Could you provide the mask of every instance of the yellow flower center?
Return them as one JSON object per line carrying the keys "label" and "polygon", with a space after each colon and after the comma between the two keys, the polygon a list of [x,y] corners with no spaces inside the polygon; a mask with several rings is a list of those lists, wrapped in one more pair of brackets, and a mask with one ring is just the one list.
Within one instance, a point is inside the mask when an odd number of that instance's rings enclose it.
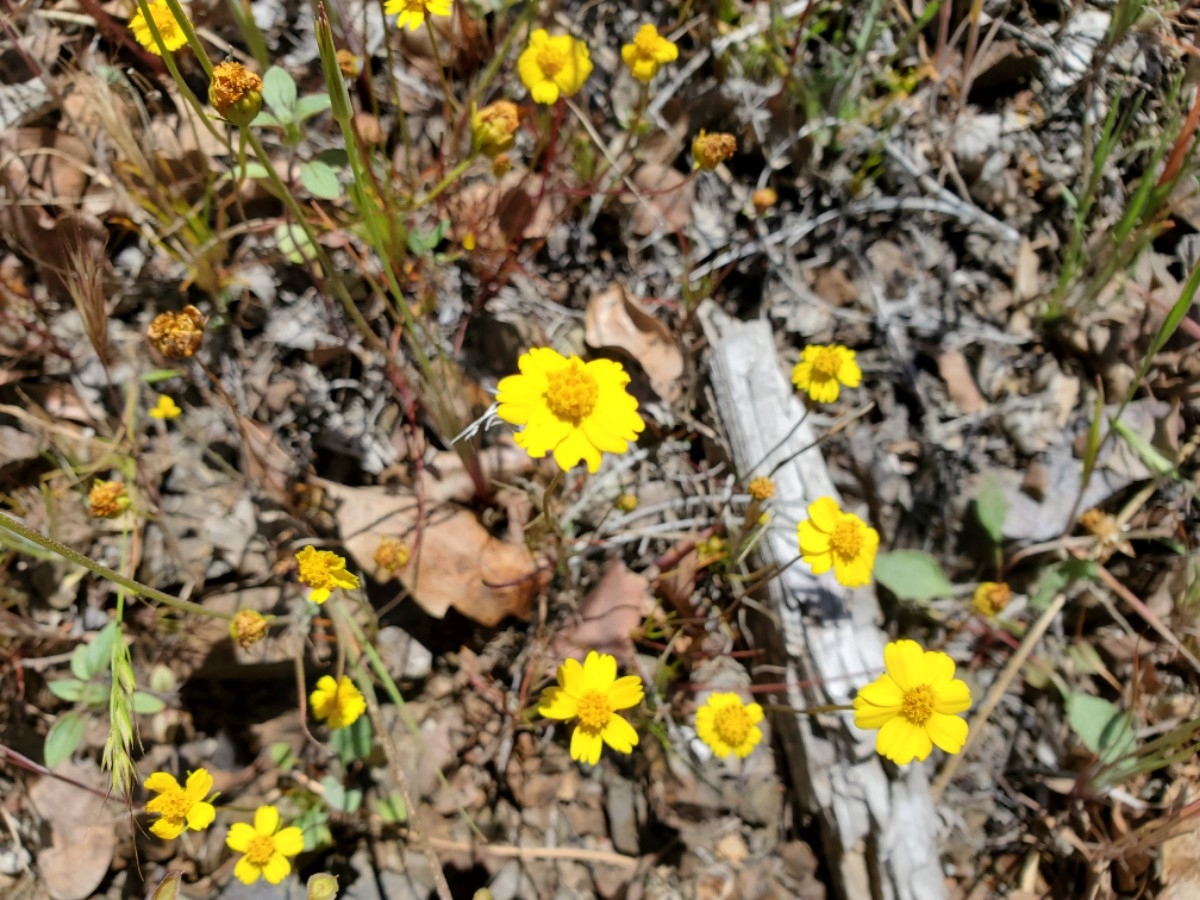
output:
{"label": "yellow flower center", "polygon": [[405,7],[406,11],[413,14],[424,15],[426,11],[426,5],[425,0],[407,0]]}
{"label": "yellow flower center", "polygon": [[747,739],[753,725],[744,706],[739,703],[726,706],[716,711],[713,720],[714,729],[723,742],[734,747],[742,745]]}
{"label": "yellow flower center", "polygon": [[854,558],[862,548],[863,540],[862,532],[857,522],[847,518],[840,521],[836,524],[830,536],[830,547],[834,553],[843,558]]}
{"label": "yellow flower center", "polygon": [[635,36],[633,42],[638,51],[643,56],[652,58],[658,49],[660,44],[665,42],[657,33],[653,28],[641,28]]}
{"label": "yellow flower center", "polygon": [[841,366],[841,356],[833,347],[826,347],[818,351],[812,362],[812,373],[814,378],[820,380],[830,380],[836,378]]}
{"label": "yellow flower center", "polygon": [[901,704],[901,715],[915,725],[922,725],[933,715],[936,696],[932,687],[926,684],[906,691]]}
{"label": "yellow flower center", "polygon": [[185,819],[191,805],[184,791],[178,788],[171,788],[158,797],[155,806],[165,819]]}
{"label": "yellow flower center", "polygon": [[269,862],[275,851],[274,836],[258,834],[250,841],[245,854],[246,861],[259,868],[265,867]]}
{"label": "yellow flower center", "polygon": [[594,410],[598,399],[599,385],[578,359],[574,359],[567,367],[547,375],[548,385],[545,397],[549,409],[554,416],[577,426]]}
{"label": "yellow flower center", "polygon": [[182,33],[174,16],[166,2],[159,5],[155,4],[150,5],[151,15],[164,43],[169,43]]}
{"label": "yellow flower center", "polygon": [[539,49],[536,59],[538,66],[546,79],[553,79],[567,64],[567,55],[557,48],[547,44]]}
{"label": "yellow flower center", "polygon": [[578,700],[578,714],[581,725],[588,730],[598,731],[604,728],[612,715],[612,710],[606,694],[598,691],[588,691]]}

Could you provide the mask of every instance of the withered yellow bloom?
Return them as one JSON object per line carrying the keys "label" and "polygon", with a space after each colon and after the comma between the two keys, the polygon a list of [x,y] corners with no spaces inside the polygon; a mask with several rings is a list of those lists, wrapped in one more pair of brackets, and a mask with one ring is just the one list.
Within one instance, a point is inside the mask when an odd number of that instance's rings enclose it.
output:
{"label": "withered yellow bloom", "polygon": [[384,7],[386,15],[397,15],[396,24],[398,28],[406,28],[411,31],[417,30],[424,22],[427,16],[447,17],[451,15],[453,4],[452,0],[388,0]]}
{"label": "withered yellow bloom", "polygon": [[599,468],[603,453],[623,454],[646,426],[637,411],[637,400],[625,390],[630,378],[621,365],[613,360],[599,359],[585,363],[575,355],[567,358],[548,348],[533,348],[518,359],[520,374],[503,378],[498,385],[498,417],[511,424],[525,426],[513,439],[535,459],[551,454],[564,471],[585,460],[590,473]]}
{"label": "withered yellow bloom", "polygon": [[1012,599],[1012,591],[1010,586],[1003,582],[983,582],[974,591],[972,601],[972,608],[987,618],[993,618],[1003,612]]}
{"label": "withered yellow bloom", "polygon": [[179,313],[165,312],[156,316],[147,329],[147,337],[155,348],[167,359],[174,360],[192,357],[201,348],[206,320],[196,307],[187,304]]}
{"label": "withered yellow bloom", "polygon": [[692,152],[694,163],[694,168],[711,171],[735,154],[737,149],[736,139],[732,135],[725,133],[708,133],[702,129],[693,141]]}
{"label": "withered yellow bloom", "polygon": [[774,482],[767,476],[758,476],[750,481],[747,490],[752,499],[760,502],[764,502],[774,497],[776,490]]}
{"label": "withered yellow bloom", "polygon": [[529,43],[518,59],[518,71],[520,78],[535,102],[548,105],[556,103],[561,96],[570,97],[579,91],[592,71],[593,66],[587,44],[568,35],[550,36],[545,29],[537,29],[531,34]]}
{"label": "withered yellow bloom", "polygon": [[131,502],[128,496],[126,485],[122,482],[97,479],[90,490],[89,495],[89,506],[90,514],[96,518],[114,518],[129,508]]}
{"label": "withered yellow bloom", "polygon": [[649,83],[664,64],[675,61],[678,57],[678,49],[674,43],[660,35],[654,24],[644,24],[639,28],[632,43],[623,45],[621,52],[622,59],[635,79],[644,83]]}
{"label": "withered yellow bloom", "polygon": [[[163,45],[173,52],[183,47],[187,42],[186,34],[180,26],[165,0],[148,0],[147,5],[153,21],[162,39]],[[138,6],[128,25],[138,43],[154,55],[162,55],[159,46],[155,41],[149,26],[140,6]]]}
{"label": "withered yellow bloom", "polygon": [[246,649],[260,641],[267,635],[269,628],[269,620],[257,611],[249,609],[239,609],[230,622],[229,630],[230,636],[242,649]]}
{"label": "withered yellow bloom", "polygon": [[214,65],[208,93],[209,102],[221,117],[238,128],[249,125],[258,114],[263,104],[263,83],[260,76],[250,71],[237,61],[226,61]]}

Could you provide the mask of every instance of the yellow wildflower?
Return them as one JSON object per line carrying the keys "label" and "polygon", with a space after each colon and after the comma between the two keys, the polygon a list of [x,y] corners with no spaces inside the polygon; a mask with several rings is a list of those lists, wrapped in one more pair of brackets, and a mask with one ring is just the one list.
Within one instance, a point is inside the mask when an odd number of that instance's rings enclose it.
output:
{"label": "yellow wildflower", "polygon": [[201,347],[206,319],[195,306],[187,305],[178,313],[164,312],[154,318],[147,330],[147,337],[154,346],[165,358],[174,360],[192,357]]}
{"label": "yellow wildflower", "polygon": [[598,470],[603,452],[618,454],[625,452],[645,426],[637,410],[637,401],[625,390],[630,378],[619,363],[604,358],[585,363],[574,355],[567,358],[548,348],[533,348],[518,360],[520,374],[503,378],[498,385],[498,417],[511,424],[525,427],[515,435],[515,442],[536,459],[551,453],[564,471],[585,460],[590,473]]}
{"label": "yellow wildflower", "polygon": [[808,506],[809,519],[799,522],[797,529],[799,546],[802,557],[812,568],[813,574],[820,575],[832,569],[838,582],[847,587],[856,587],[869,584],[879,543],[879,533],[868,526],[856,515],[843,512],[835,500],[824,496]]}
{"label": "yellow wildflower", "polygon": [[349,677],[344,675],[336,681],[332,676],[323,676],[317,683],[316,688],[310,695],[310,703],[316,718],[326,722],[331,729],[339,729],[349,727],[362,715],[366,708],[365,699]]}
{"label": "yellow wildflower", "polygon": [[548,718],[562,720],[578,719],[571,741],[570,753],[571,759],[593,765],[599,761],[604,743],[619,753],[630,753],[639,740],[636,729],[615,712],[636,706],[643,698],[643,685],[639,676],[616,678],[617,664],[613,656],[590,651],[582,665],[576,659],[568,659],[557,670],[557,685],[543,690],[538,709],[539,714]]}
{"label": "yellow wildflower", "polygon": [[237,127],[244,127],[250,124],[258,114],[263,104],[263,83],[261,77],[245,68],[242,64],[234,61],[226,61],[217,64],[213,67],[208,94],[209,102],[222,118]]}
{"label": "yellow wildflower", "polygon": [[[165,0],[148,0],[146,5],[165,46],[173,52],[183,47],[187,42],[186,36]],[[140,6],[138,6],[128,25],[138,43],[153,54],[161,56],[161,51],[153,36]]]}
{"label": "yellow wildflower", "polygon": [[944,751],[954,754],[960,752],[968,735],[968,722],[954,714],[966,711],[971,706],[971,693],[965,682],[954,678],[956,663],[945,653],[925,650],[913,640],[901,640],[886,644],[884,651],[885,673],[859,691],[854,701],[856,727],[879,730],[876,740],[877,752],[899,765],[925,760],[935,744]]}
{"label": "yellow wildflower", "polygon": [[972,607],[983,616],[992,618],[1000,614],[1008,605],[1012,597],[1012,589],[1007,583],[983,582],[975,590],[972,600]]}
{"label": "yellow wildflower", "polygon": [[117,481],[108,481],[101,479],[97,479],[90,490],[89,495],[89,510],[92,517],[99,518],[114,518],[129,508],[131,503],[125,483]]}
{"label": "yellow wildflower", "polygon": [[472,118],[472,128],[473,144],[477,150],[492,159],[514,146],[516,133],[520,123],[518,106],[508,101],[498,101],[482,108],[475,112]]}
{"label": "yellow wildflower", "polygon": [[736,140],[732,135],[725,133],[717,133],[709,134],[702,129],[693,141],[692,152],[695,168],[711,171],[735,154],[737,147]]}
{"label": "yellow wildflower", "polygon": [[345,558],[331,551],[317,550],[311,546],[306,546],[295,555],[299,566],[299,581],[312,588],[309,598],[313,603],[322,604],[327,600],[335,589],[357,589],[360,585],[359,578],[347,571]]}
{"label": "yellow wildflower", "polygon": [[415,31],[424,23],[427,16],[447,17],[451,15],[453,4],[452,0],[388,0],[384,7],[386,15],[397,15],[396,24],[398,28],[406,28],[411,31]]}
{"label": "yellow wildflower", "polygon": [[571,97],[580,90],[593,68],[587,44],[568,35],[550,36],[545,29],[537,29],[531,34],[528,46],[520,55],[518,61],[519,76],[535,102],[548,105],[556,103],[560,96]]}
{"label": "yellow wildflower", "polygon": [[279,884],[291,873],[291,865],[286,857],[298,855],[304,848],[303,834],[300,828],[293,826],[280,829],[280,817],[277,808],[271,805],[259,806],[255,813],[253,826],[243,822],[234,823],[230,828],[225,841],[229,848],[244,855],[235,866],[234,875],[246,885],[252,885],[261,875],[269,884]]}
{"label": "yellow wildflower", "polygon": [[168,420],[176,418],[181,414],[182,410],[178,407],[173,398],[168,395],[158,395],[157,401],[155,406],[148,411],[151,418],[162,420]]}
{"label": "yellow wildflower", "polygon": [[833,402],[838,399],[841,385],[852,388],[859,387],[863,375],[856,359],[856,352],[841,345],[809,345],[804,348],[801,361],[792,370],[792,381],[798,390],[805,391],[814,402],[822,403]]}
{"label": "yellow wildflower", "polygon": [[774,482],[768,476],[759,476],[751,480],[747,488],[749,494],[754,501],[764,502],[774,497],[776,491]]}
{"label": "yellow wildflower", "polygon": [[678,57],[678,49],[674,43],[659,35],[654,24],[644,24],[639,28],[632,43],[623,45],[621,52],[622,59],[634,78],[644,83],[649,83],[664,64],[675,61]]}
{"label": "yellow wildflower", "polygon": [[174,777],[164,772],[155,772],[145,780],[144,785],[146,789],[159,795],[146,803],[146,813],[158,813],[161,817],[150,826],[151,832],[163,840],[172,840],[180,836],[186,828],[199,831],[211,825],[215,818],[215,809],[211,802],[216,796],[210,796],[214,780],[206,769],[201,768],[189,774],[185,787],[181,787]]}
{"label": "yellow wildflower", "polygon": [[758,703],[745,704],[736,693],[712,693],[705,704],[696,711],[695,725],[697,734],[716,756],[723,759],[735,752],[738,757],[745,758],[761,740],[763,735],[757,724],[763,720],[763,710]]}
{"label": "yellow wildflower", "polygon": [[249,609],[239,609],[230,622],[229,631],[231,637],[243,650],[260,641],[267,635],[269,628],[269,620],[257,611]]}

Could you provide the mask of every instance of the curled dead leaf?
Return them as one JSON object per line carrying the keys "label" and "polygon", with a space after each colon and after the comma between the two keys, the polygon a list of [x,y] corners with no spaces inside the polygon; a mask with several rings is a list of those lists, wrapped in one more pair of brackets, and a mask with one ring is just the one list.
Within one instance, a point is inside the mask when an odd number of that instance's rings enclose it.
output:
{"label": "curled dead leaf", "polygon": [[629,354],[639,363],[650,378],[651,386],[658,395],[669,402],[677,398],[681,391],[680,379],[683,373],[683,357],[672,332],[631,298],[620,284],[612,283],[603,291],[589,298],[585,315],[585,338],[588,344],[597,348],[609,347],[619,349]]}
{"label": "curled dead leaf", "polygon": [[620,559],[613,559],[602,576],[580,605],[578,621],[568,624],[555,638],[555,651],[558,658],[579,657],[592,650],[612,655],[625,667],[632,665],[635,654],[632,635],[652,612],[655,605],[647,578],[628,569]]}
{"label": "curled dead leaf", "polygon": [[670,166],[648,163],[641,166],[634,174],[632,180],[641,196],[641,200],[629,193],[622,194],[622,200],[632,204],[630,228],[637,236],[646,236],[662,228],[672,231],[679,231],[692,222],[692,206],[694,198],[694,181]]}

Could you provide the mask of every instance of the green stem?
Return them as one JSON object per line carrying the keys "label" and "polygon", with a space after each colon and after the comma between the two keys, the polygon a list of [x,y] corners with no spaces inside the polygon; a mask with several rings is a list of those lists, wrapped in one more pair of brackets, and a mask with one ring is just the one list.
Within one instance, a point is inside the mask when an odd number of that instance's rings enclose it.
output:
{"label": "green stem", "polygon": [[424,207],[435,199],[456,181],[476,159],[478,151],[473,149],[469,155],[465,158],[452,170],[429,193],[414,204],[413,208],[418,209]]}
{"label": "green stem", "polygon": [[57,541],[38,532],[4,513],[0,513],[0,527],[17,535],[126,589],[136,596],[156,601],[177,610],[215,618],[231,619],[233,614],[216,611],[197,604],[171,596],[120,574]]}

